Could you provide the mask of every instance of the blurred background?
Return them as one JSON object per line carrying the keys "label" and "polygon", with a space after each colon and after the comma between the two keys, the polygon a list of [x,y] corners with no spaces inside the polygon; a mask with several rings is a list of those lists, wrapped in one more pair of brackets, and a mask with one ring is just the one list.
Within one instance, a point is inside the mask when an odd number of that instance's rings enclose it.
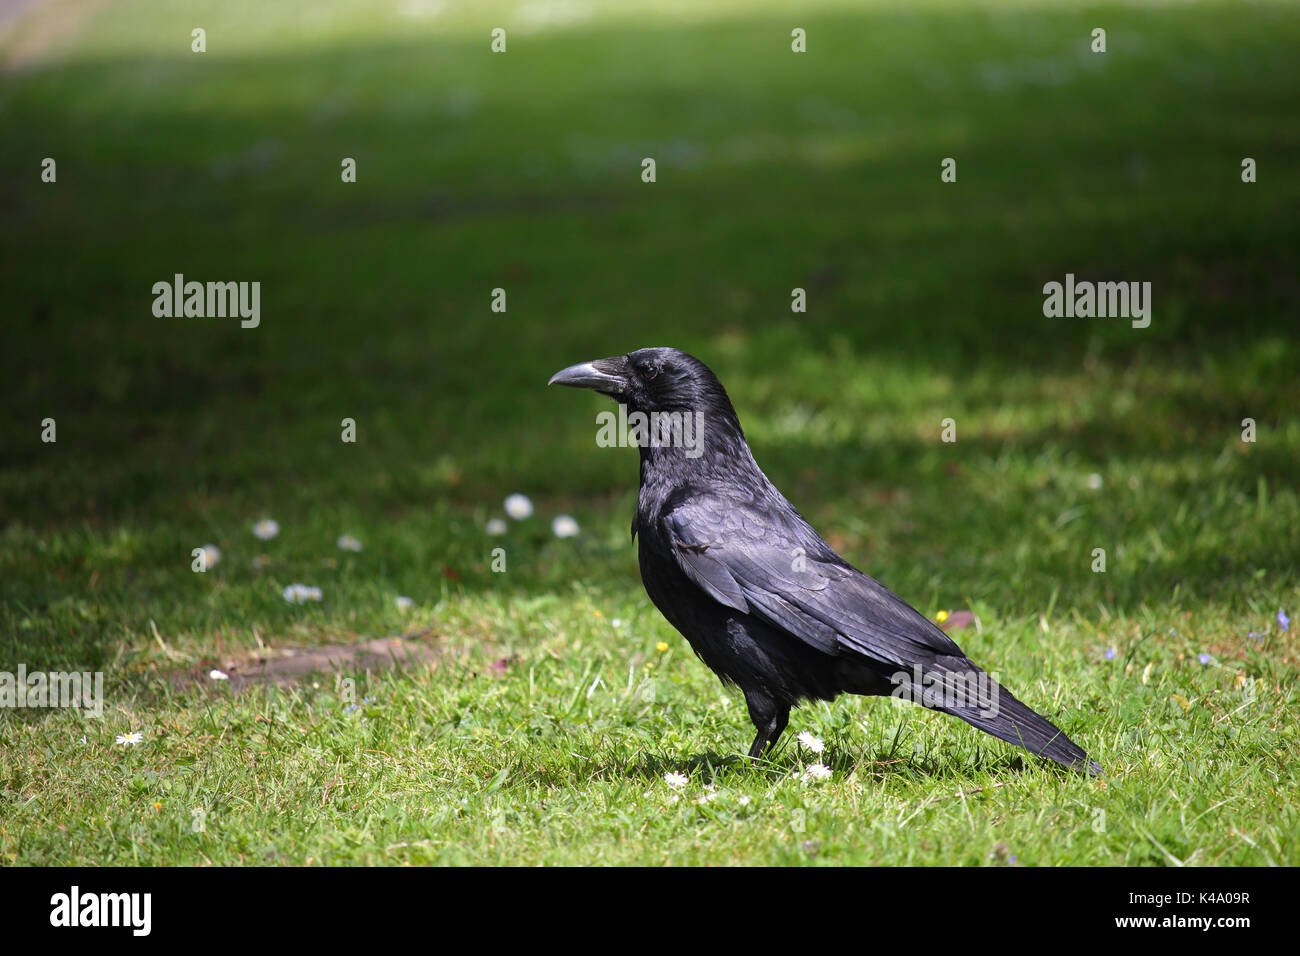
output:
{"label": "blurred background", "polygon": [[[442,632],[474,635],[483,609],[585,594],[613,606],[645,606],[627,533],[636,485],[635,452],[594,446],[600,397],[544,387],[561,366],[649,345],[677,345],[710,363],[731,393],[761,466],[838,549],[926,611],[965,604],[1030,615],[1050,606],[1096,621],[1149,609],[1207,619],[1205,643],[1238,639],[1297,593],[1297,283],[1300,17],[1293,3],[862,2],[317,0],[311,3],[18,0],[0,11],[0,138],[4,401],[0,427],[0,658],[82,666],[151,652],[155,626],[175,645],[202,648],[248,631],[305,642],[403,631],[393,595],[409,595]],[[191,280],[261,281],[261,326],[243,330],[236,319],[154,317],[152,285],[178,273]],[[1044,318],[1042,286],[1065,277],[1152,282],[1152,321]],[[511,492],[529,495],[538,513],[496,540],[484,528]],[[285,605],[280,590],[295,580],[324,587],[326,600],[309,608]],[[191,574],[190,549],[211,542],[223,552],[214,574]],[[489,639],[527,639],[527,624],[505,613]],[[548,522],[562,512],[578,520],[577,538],[555,539]],[[249,533],[266,516],[285,529],[271,545]],[[490,572],[489,548],[506,544],[510,573]],[[345,531],[365,543],[360,554],[334,548]],[[957,183],[940,182],[942,158],[957,159]],[[807,289],[807,313],[791,313],[792,288]],[[356,419],[357,443],[339,441],[343,417]],[[1108,549],[1107,574],[1089,570],[1096,547]],[[57,420],[57,444],[40,441],[44,418]],[[641,182],[642,158],[657,160],[657,182]],[[1257,161],[1258,182],[1242,183],[1242,158]],[[43,158],[57,160],[57,182],[41,182]],[[955,419],[958,442],[940,442],[943,419]],[[1107,30],[1107,53],[1091,52],[1094,28]],[[791,52],[793,28],[806,30],[807,53]],[[507,312],[491,311],[492,289],[507,290]],[[206,30],[206,53],[191,52],[193,29]],[[1241,441],[1245,417],[1257,421],[1258,441]],[[506,53],[489,49],[496,27],[506,30]]]}

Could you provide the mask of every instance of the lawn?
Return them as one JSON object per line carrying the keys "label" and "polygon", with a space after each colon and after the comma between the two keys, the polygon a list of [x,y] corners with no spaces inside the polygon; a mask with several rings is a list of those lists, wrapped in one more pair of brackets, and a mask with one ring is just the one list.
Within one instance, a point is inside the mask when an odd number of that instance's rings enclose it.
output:
{"label": "lawn", "polygon": [[[1300,607],[1300,293],[1299,8],[1290,3],[816,2],[791,13],[774,1],[192,3],[68,0],[0,26],[0,276],[5,298],[0,427],[0,671],[103,671],[105,711],[0,708],[0,864],[646,864],[1270,865],[1300,863],[1300,647],[1288,617]],[[628,529],[635,500],[636,452],[595,445],[601,397],[544,386],[561,366],[650,345],[677,345],[706,360],[728,387],[760,465],[835,548],[925,613],[975,611],[955,640],[1104,765],[1102,780],[1069,774],[948,718],[888,700],[849,698],[796,710],[782,747],[759,767],[742,760],[753,733],[740,696],[722,687],[645,598]],[[1043,316],[1043,284],[1076,277],[1152,282],[1152,322]],[[155,317],[153,285],[179,274],[197,281],[260,281],[260,320]],[[259,682],[258,665],[398,636],[409,658]],[[508,494],[528,495],[532,517],[505,518]],[[221,560],[196,574],[192,550],[208,544]],[[293,583],[320,588],[320,601],[287,602]],[[560,514],[577,519],[578,536],[552,533]],[[507,52],[490,51],[494,27],[507,29]],[[807,53],[791,52],[793,28],[807,30]],[[940,181],[943,158],[956,158],[957,182]]]}

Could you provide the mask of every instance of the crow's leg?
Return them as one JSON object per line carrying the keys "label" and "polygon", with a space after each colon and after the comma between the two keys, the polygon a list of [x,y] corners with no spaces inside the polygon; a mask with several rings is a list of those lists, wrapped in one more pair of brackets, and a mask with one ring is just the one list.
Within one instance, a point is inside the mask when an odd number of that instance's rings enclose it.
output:
{"label": "crow's leg", "polygon": [[757,761],[762,755],[767,747],[774,746],[788,724],[790,708],[788,704],[778,702],[761,691],[745,691],[745,698],[750,717],[757,730],[757,734],[748,755],[751,760]]}

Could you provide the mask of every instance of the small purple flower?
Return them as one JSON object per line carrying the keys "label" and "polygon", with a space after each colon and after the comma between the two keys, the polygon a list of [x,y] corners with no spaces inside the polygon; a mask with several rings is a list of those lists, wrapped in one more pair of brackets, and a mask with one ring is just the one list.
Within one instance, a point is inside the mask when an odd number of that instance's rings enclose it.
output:
{"label": "small purple flower", "polygon": [[1202,653],[1198,655],[1198,661],[1203,665],[1209,665],[1213,659],[1212,655],[1208,653]]}
{"label": "small purple flower", "polygon": [[1106,661],[1114,660],[1117,652],[1115,647],[1113,646],[1106,650],[1104,657]]}
{"label": "small purple flower", "polygon": [[1286,614],[1284,610],[1280,608],[1277,615],[1277,621],[1281,630],[1285,632],[1289,630],[1290,623],[1290,619]]}

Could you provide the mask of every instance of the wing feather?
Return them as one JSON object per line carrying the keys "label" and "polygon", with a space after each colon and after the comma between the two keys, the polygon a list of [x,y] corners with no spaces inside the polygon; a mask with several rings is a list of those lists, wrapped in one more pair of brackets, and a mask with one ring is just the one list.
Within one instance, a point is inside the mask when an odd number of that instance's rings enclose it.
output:
{"label": "wing feather", "polygon": [[856,655],[901,668],[938,655],[963,655],[957,645],[935,625],[878,582],[844,562],[802,519],[770,516],[775,509],[758,510],[750,506],[729,506],[724,514],[694,502],[683,502],[662,520],[679,567],[694,582],[723,605],[753,615],[829,655]]}

